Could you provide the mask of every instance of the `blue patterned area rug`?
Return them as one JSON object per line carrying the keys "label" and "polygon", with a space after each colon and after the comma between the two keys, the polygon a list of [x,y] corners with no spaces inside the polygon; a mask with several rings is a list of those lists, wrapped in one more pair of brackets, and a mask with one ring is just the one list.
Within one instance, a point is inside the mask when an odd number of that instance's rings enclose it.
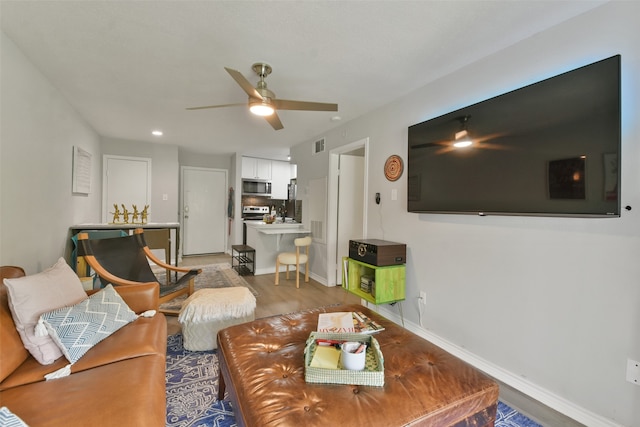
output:
{"label": "blue patterned area rug", "polygon": [[[166,384],[167,394],[167,416],[166,427],[235,427],[236,423],[229,401],[217,401],[219,365],[215,350],[194,352],[184,350],[182,342],[182,334],[168,336],[167,351]],[[495,427],[541,427],[541,426],[505,404],[499,401]]]}
{"label": "blue patterned area rug", "polygon": [[207,426],[226,427],[236,426],[235,419],[229,401],[217,401],[219,365],[215,351],[202,351],[196,352],[188,351],[183,348],[182,334],[168,336],[167,349],[166,372],[166,391],[167,415],[166,426],[177,427],[203,427]]}

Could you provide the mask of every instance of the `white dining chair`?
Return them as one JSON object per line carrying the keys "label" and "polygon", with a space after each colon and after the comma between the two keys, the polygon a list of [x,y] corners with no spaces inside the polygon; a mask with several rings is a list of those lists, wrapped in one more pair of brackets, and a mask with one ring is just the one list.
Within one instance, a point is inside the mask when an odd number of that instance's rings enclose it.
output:
{"label": "white dining chair", "polygon": [[[294,244],[296,247],[296,252],[283,252],[278,254],[276,260],[275,285],[279,285],[279,269],[281,264],[286,265],[286,279],[289,280],[289,265],[296,265],[296,288],[299,288],[299,275],[300,265],[305,264],[305,282],[309,282],[309,250],[312,240],[311,236],[306,237],[298,238],[294,239]],[[301,249],[304,249],[304,253],[301,253]]]}

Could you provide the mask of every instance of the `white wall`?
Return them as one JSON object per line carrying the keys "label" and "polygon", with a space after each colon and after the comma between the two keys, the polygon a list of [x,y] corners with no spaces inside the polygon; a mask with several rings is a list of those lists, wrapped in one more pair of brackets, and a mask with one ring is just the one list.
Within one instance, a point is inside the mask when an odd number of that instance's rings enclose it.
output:
{"label": "white wall", "polygon": [[[100,220],[101,190],[101,166],[100,143],[98,136],[60,94],[29,61],[9,38],[0,31],[2,75],[0,151],[1,155],[0,228],[0,265],[21,265],[29,274],[37,272],[51,265],[66,252],[69,239],[69,226],[78,223]],[[72,151],[75,144],[92,154],[91,175],[91,192],[88,196],[72,194]]]}
{"label": "white wall", "polygon": [[[101,221],[102,185],[102,154],[152,158],[152,185],[151,220],[155,222],[173,222],[179,219],[179,169],[181,165],[230,169],[231,163],[229,156],[204,156],[182,151],[176,146],[99,137],[94,131],[8,37],[1,32],[1,80],[0,189],[0,265],[21,265],[30,274],[38,272],[51,265],[61,256],[67,256],[70,249],[69,227],[75,224]],[[87,196],[71,194],[72,176],[72,151],[74,144],[92,153],[91,193]],[[163,200],[164,193],[168,195],[167,200]]]}
{"label": "white wall", "polygon": [[[612,2],[528,39],[447,76],[387,106],[326,133],[327,152],[312,157],[310,146],[316,138],[292,148],[292,157],[298,165],[298,184],[303,190],[309,181],[328,174],[328,150],[363,138],[370,137],[368,238],[379,238],[407,243],[407,298],[403,305],[404,317],[413,324],[420,325],[417,298],[421,290],[427,293],[427,304],[422,323],[427,331],[524,381],[530,390],[537,388],[565,403],[575,411],[584,413],[583,422],[640,426],[640,388],[625,381],[626,359],[640,360],[640,157],[640,122],[637,109],[640,101],[640,33],[640,2]],[[622,175],[622,204],[634,207],[615,219],[590,219],[411,214],[406,211],[406,173],[395,183],[385,180],[382,169],[387,156],[398,153],[406,160],[408,126],[618,53],[622,55],[623,112],[622,133],[623,156]],[[382,194],[381,206],[374,204],[375,191]],[[391,201],[391,189],[398,189],[398,201]],[[326,276],[323,270],[314,270],[314,274]]]}
{"label": "white wall", "polygon": [[[179,176],[178,147],[174,145],[136,141],[132,141],[110,138],[102,138],[100,163],[102,167],[102,155],[114,155],[147,158],[151,158],[151,171],[152,175],[151,190],[150,212],[149,222],[177,222],[179,207]],[[162,196],[167,194],[166,201]]]}

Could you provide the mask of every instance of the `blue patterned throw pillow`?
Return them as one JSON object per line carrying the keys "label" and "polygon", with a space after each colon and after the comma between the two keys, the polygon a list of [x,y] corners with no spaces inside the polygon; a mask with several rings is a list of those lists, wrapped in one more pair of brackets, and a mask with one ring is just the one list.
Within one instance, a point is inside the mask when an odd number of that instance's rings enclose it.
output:
{"label": "blue patterned throw pillow", "polygon": [[0,426],[7,427],[28,427],[26,423],[16,415],[12,413],[9,409],[5,407],[0,407]]}
{"label": "blue patterned throw pillow", "polygon": [[111,285],[108,286],[81,302],[71,307],[63,307],[41,315],[35,333],[47,333],[42,330],[43,326],[54,341],[60,348],[65,357],[73,364],[95,345],[122,327],[136,319],[137,315],[131,310]]}

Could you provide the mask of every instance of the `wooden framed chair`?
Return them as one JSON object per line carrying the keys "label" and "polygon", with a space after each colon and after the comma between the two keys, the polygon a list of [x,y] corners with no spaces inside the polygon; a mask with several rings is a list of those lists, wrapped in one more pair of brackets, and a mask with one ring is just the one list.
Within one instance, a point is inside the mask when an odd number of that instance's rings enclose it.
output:
{"label": "wooden framed chair", "polygon": [[93,240],[98,239],[121,237],[129,234],[123,230],[81,230],[79,233],[71,237],[73,244],[73,249],[71,255],[71,267],[75,270],[79,277],[87,277],[89,274],[89,267],[82,256],[78,256],[78,234],[83,232],[88,234],[88,238]]}
{"label": "wooden framed chair", "polygon": [[[159,300],[159,305],[182,295],[191,295],[194,291],[194,278],[203,270],[176,267],[163,262],[152,253],[145,240],[143,228],[135,229],[134,234],[121,237],[102,239],[90,239],[87,233],[78,233],[78,256],[82,256],[99,277],[104,287],[110,283],[116,286],[137,285],[143,283],[156,282],[160,285]],[[168,276],[172,276],[171,272],[182,273],[181,276],[164,284],[158,280],[151,267],[149,261],[166,270]],[[177,315],[179,312],[169,311],[162,311],[170,315]]]}
{"label": "wooden framed chair", "polygon": [[[277,255],[276,262],[275,285],[279,285],[279,270],[280,264],[286,264],[286,279],[289,280],[289,265],[296,265],[296,288],[299,288],[299,277],[300,265],[305,264],[305,282],[309,282],[309,248],[312,242],[312,238],[309,236],[306,237],[294,239],[294,244],[296,247],[296,252],[284,252]],[[302,248],[304,248],[304,253],[300,253]]]}
{"label": "wooden framed chair", "polygon": [[[165,252],[165,264],[171,264],[171,246],[170,229],[147,229],[144,233],[145,237],[145,241],[150,249],[163,249]],[[166,284],[168,285],[170,282],[171,271],[166,269]]]}

